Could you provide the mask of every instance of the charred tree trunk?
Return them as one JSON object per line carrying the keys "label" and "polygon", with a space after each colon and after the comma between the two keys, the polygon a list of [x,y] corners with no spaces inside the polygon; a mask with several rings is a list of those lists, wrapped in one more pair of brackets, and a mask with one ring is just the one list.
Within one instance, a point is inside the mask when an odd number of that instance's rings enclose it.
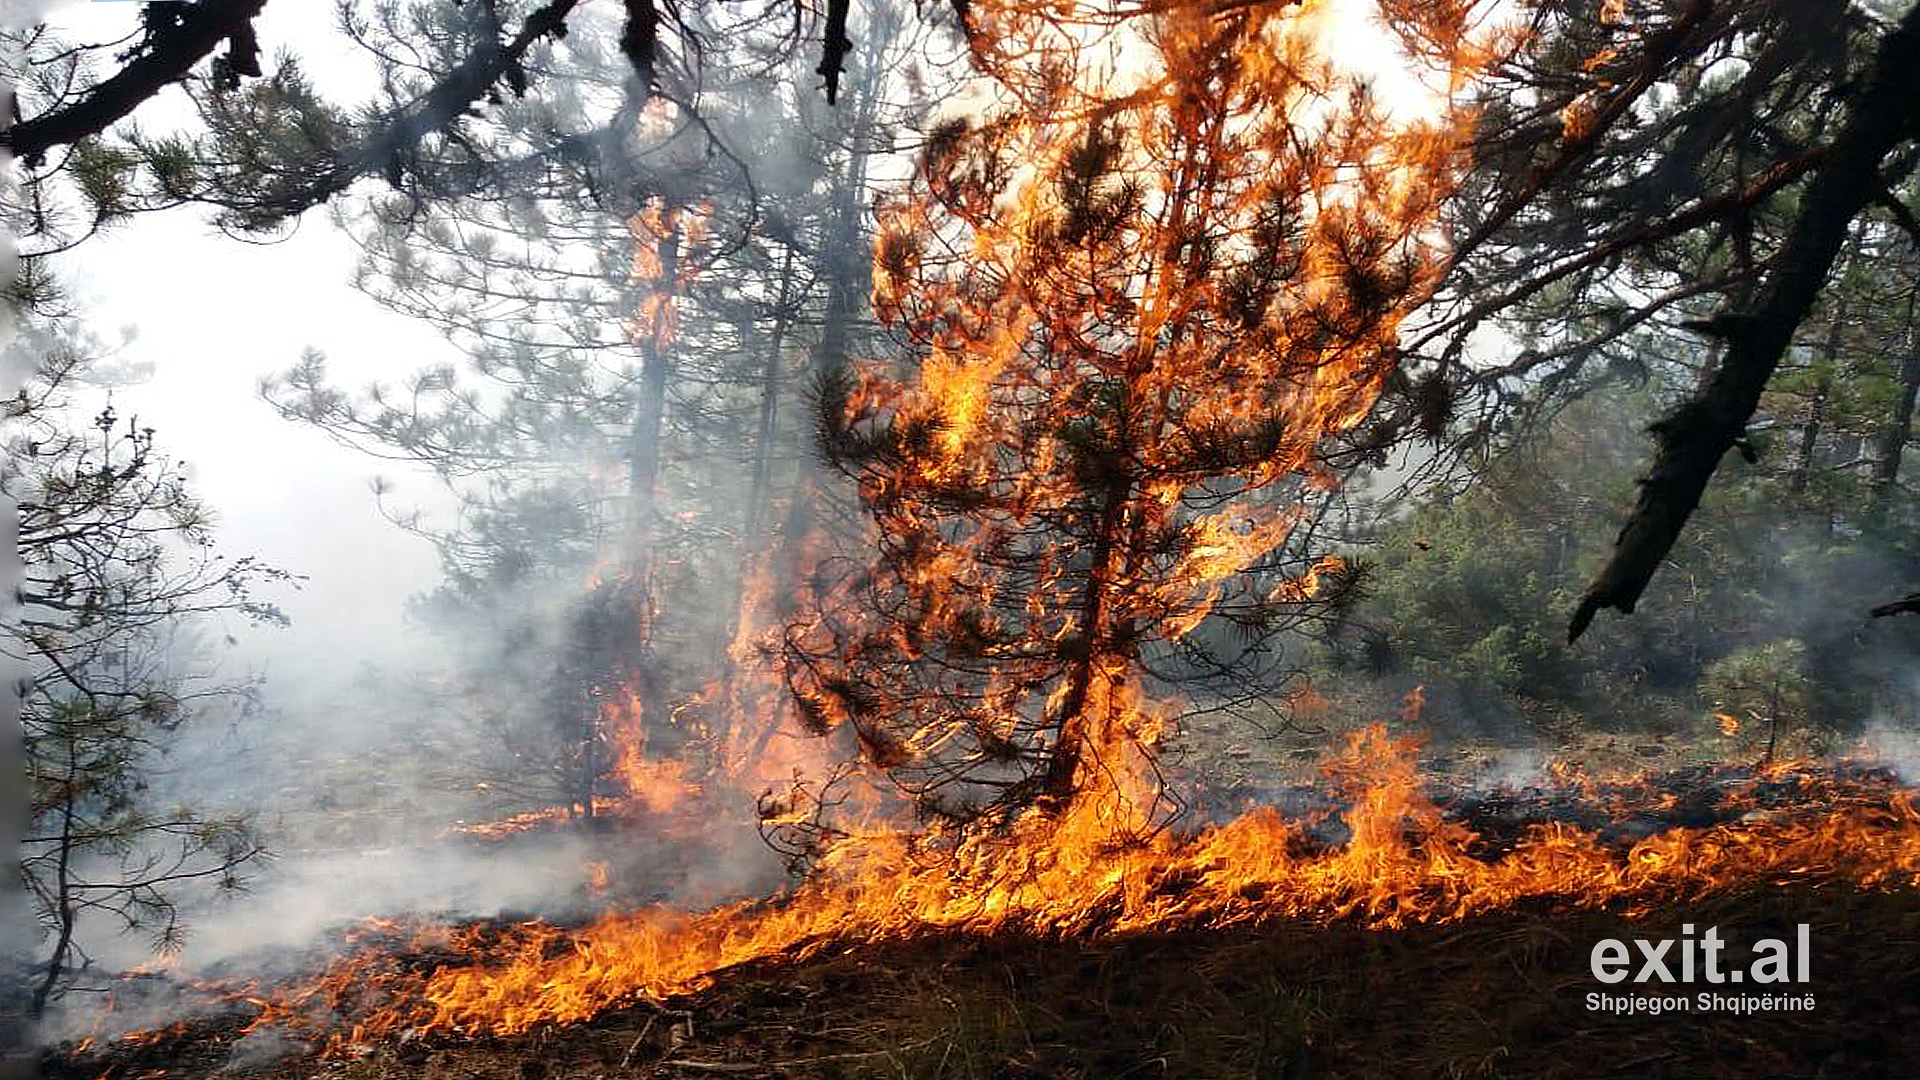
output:
{"label": "charred tree trunk", "polygon": [[1096,682],[1104,676],[1104,667],[1113,661],[1118,644],[1108,627],[1107,600],[1124,551],[1121,541],[1127,530],[1127,515],[1135,488],[1131,478],[1123,474],[1113,477],[1094,527],[1091,566],[1079,608],[1078,634],[1069,639],[1079,654],[1071,657],[1071,678],[1050,723],[1057,736],[1049,749],[1040,789],[1051,799],[1066,800],[1076,791],[1079,768],[1089,737],[1097,733],[1088,731],[1088,706]]}
{"label": "charred tree trunk", "polygon": [[66,734],[67,764],[62,802],[61,823],[54,876],[54,893],[48,906],[56,923],[54,943],[46,962],[46,969],[33,989],[30,1012],[33,1017],[41,1017],[68,970],[77,918],[71,862],[75,846],[76,808],[79,795],[78,754],[74,734],[70,731]]}
{"label": "charred tree trunk", "polygon": [[1603,606],[1630,613],[1687,522],[1726,451],[1740,439],[1793,334],[1817,299],[1854,218],[1879,194],[1881,161],[1897,146],[1916,135],[1916,101],[1920,101],[1920,9],[1915,9],[1882,41],[1872,71],[1852,111],[1808,185],[1799,210],[1765,284],[1748,310],[1721,316],[1713,329],[1729,343],[1724,362],[1697,396],[1651,428],[1659,448],[1610,557],[1586,591],[1570,621],[1568,640],[1576,640]]}
{"label": "charred tree trunk", "polygon": [[641,578],[652,553],[654,505],[661,465],[666,396],[674,365],[668,345],[669,306],[677,282],[680,238],[678,224],[667,227],[657,241],[658,275],[646,302],[651,312],[641,338],[642,373],[630,443],[630,528],[636,554],[636,572]]}
{"label": "charred tree trunk", "polygon": [[651,630],[653,579],[660,537],[657,497],[663,457],[666,400],[675,370],[671,345],[674,295],[679,283],[682,230],[676,211],[668,209],[655,245],[656,274],[643,303],[640,342],[642,369],[629,446],[628,589],[614,589],[605,600],[611,610],[600,611],[593,649],[603,653],[589,669],[596,682],[590,731],[585,756],[592,783],[611,765],[614,755],[601,745],[611,737],[605,697],[620,688],[639,709],[641,724],[657,724],[667,711],[659,683],[642,667],[645,638],[629,641],[620,620]]}
{"label": "charred tree trunk", "polygon": [[[768,572],[765,530],[769,518],[774,450],[784,379],[786,339],[794,314],[794,245],[789,243],[784,250],[773,315],[775,321],[766,348],[761,380],[761,398],[753,451],[752,473],[744,515],[739,555],[741,572],[735,578],[731,620],[725,636],[726,647],[732,649],[744,627],[750,627],[759,616],[759,599],[750,593],[751,578]],[[734,762],[743,768],[757,762],[775,731],[788,704],[784,696],[762,704],[764,718],[758,738]],[[736,662],[727,667],[728,695],[732,697],[751,684],[746,666]],[[733,748],[738,733],[730,728],[717,731],[717,745]],[[722,717],[729,726],[746,710],[726,710]]]}
{"label": "charred tree trunk", "polygon": [[[850,136],[851,151],[846,161],[830,225],[823,233],[819,258],[828,284],[822,329],[811,358],[811,372],[816,383],[844,369],[848,363],[852,326],[865,290],[869,267],[855,260],[871,257],[862,241],[861,216],[869,164],[867,148],[876,120],[873,94],[865,94]],[[788,513],[783,524],[776,570],[779,577],[776,587],[782,596],[796,596],[803,552],[814,527],[818,494],[808,469],[797,470],[789,497]]]}
{"label": "charred tree trunk", "polygon": [[1789,492],[1796,502],[1804,497],[1824,424],[1831,387],[1831,379],[1823,374],[1815,381],[1807,419],[1802,426],[1788,485]]}
{"label": "charred tree trunk", "polygon": [[603,764],[600,749],[600,731],[598,702],[590,700],[590,704],[594,707],[591,716],[592,721],[584,725],[584,732],[580,741],[579,766],[574,796],[577,804],[578,820],[590,822],[596,817],[596,798],[599,792]]}
{"label": "charred tree trunk", "polygon": [[659,19],[653,0],[624,0],[625,20],[619,46],[634,70],[641,105],[652,92],[656,79]]}

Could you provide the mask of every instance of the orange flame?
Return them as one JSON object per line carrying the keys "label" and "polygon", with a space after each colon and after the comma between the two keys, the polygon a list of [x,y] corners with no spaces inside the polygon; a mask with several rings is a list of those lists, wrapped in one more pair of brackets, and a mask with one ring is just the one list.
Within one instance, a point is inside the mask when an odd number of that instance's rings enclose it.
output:
{"label": "orange flame", "polygon": [[[731,965],[944,931],[1098,935],[1300,918],[1387,928],[1456,920],[1526,901],[1637,907],[1740,884],[1824,876],[1871,887],[1920,885],[1920,810],[1905,791],[1871,804],[1654,834],[1622,851],[1571,825],[1538,825],[1498,857],[1422,793],[1414,743],[1376,725],[1358,732],[1324,772],[1345,798],[1348,843],[1331,849],[1271,808],[1184,838],[1161,826],[1151,755],[1174,709],[1150,697],[1119,647],[1100,654],[1090,640],[1185,635],[1216,610],[1232,581],[1291,537],[1297,513],[1273,488],[1327,482],[1318,448],[1363,421],[1396,364],[1399,323],[1426,295],[1438,265],[1437,209],[1458,170],[1464,115],[1394,129],[1358,94],[1345,106],[1322,99],[1325,1],[1295,6],[1160,4],[1130,44],[1161,65],[1108,65],[1122,89],[1060,78],[1057,60],[1118,17],[1025,0],[974,0],[975,57],[1022,109],[984,132],[998,158],[933,161],[921,179],[962,223],[942,234],[925,196],[890,209],[877,238],[874,309],[925,349],[911,375],[863,364],[850,394],[850,418],[892,417],[904,435],[860,481],[887,537],[914,539],[890,568],[918,618],[822,647],[829,662],[879,653],[911,669],[941,640],[962,639],[986,663],[970,710],[936,709],[904,694],[876,722],[826,676],[799,680],[798,698],[819,726],[853,732],[876,763],[932,759],[962,743],[983,758],[1018,754],[1030,715],[1070,719],[1035,742],[1081,742],[1071,799],[934,838],[884,824],[846,824],[821,847],[813,874],[782,898],[689,913],[661,909],[612,914],[572,933],[529,923],[494,941],[463,940],[478,959],[389,986],[391,1000],[368,1013],[356,1037],[407,1027],[505,1033],[584,1019],[628,999],[698,990]],[[1103,197],[1152,205],[1160,228],[1077,245],[1037,242],[1076,227],[1057,179],[1078,154],[1112,154],[1143,189],[1119,183]],[[1010,525],[1086,514],[1069,466],[1130,471],[1108,535],[1159,538],[1126,553],[1009,549]],[[789,762],[768,749],[786,714],[764,668],[708,697],[727,715],[726,770],[768,781]],[[682,224],[659,213],[636,218],[637,278],[661,281],[635,332],[670,334],[672,274],[652,255]],[[775,629],[763,581],[744,590],[732,657],[744,662],[762,641],[830,639],[823,612]],[[619,758],[633,798],[677,805],[685,772],[643,757],[635,704],[615,727],[632,733]],[[1273,288],[1198,272],[1206,246],[1246,258],[1255,237],[1298,271]],[[1342,563],[1326,558],[1293,580],[1261,584],[1262,602],[1306,602]],[[911,492],[974,496],[1002,516],[992,528],[948,516]],[[1077,680],[1006,674],[1031,657],[1077,664]],[[971,168],[1015,171],[990,198],[951,180]],[[934,238],[953,242],[961,269],[929,276],[927,250]],[[1439,29],[1467,24],[1461,4],[1417,4]],[[1243,460],[1217,491],[1193,460]],[[1107,145],[1085,137],[1088,117],[1129,122]],[[1030,587],[1010,603],[992,573],[1011,564]],[[305,993],[341,997],[358,984],[332,971]],[[1110,416],[1126,431],[1065,427],[1060,418]],[[1485,53],[1456,40],[1455,80]],[[1100,560],[1094,585],[1076,593],[1071,568]],[[778,822],[802,818],[797,800],[763,807]],[[1244,287],[1254,299],[1225,308],[1222,293]]]}
{"label": "orange flame", "polygon": [[608,916],[572,935],[558,951],[551,932],[524,936],[504,963],[445,968],[426,981],[418,1000],[373,1017],[368,1032],[410,1025],[512,1034],[542,1023],[578,1021],[634,996],[665,996],[706,986],[727,966],[754,959],[803,956],[835,944],[903,939],[934,931],[1111,934],[1289,918],[1347,920],[1382,928],[1456,920],[1526,901],[1549,901],[1577,908],[1623,903],[1629,911],[1743,884],[1831,877],[1869,887],[1920,886],[1920,810],[1910,792],[1896,791],[1883,803],[1825,813],[1781,814],[1704,829],[1678,829],[1641,840],[1621,854],[1580,829],[1556,824],[1536,826],[1503,858],[1475,855],[1472,832],[1449,820],[1420,792],[1415,743],[1374,726],[1356,733],[1343,754],[1325,766],[1326,776],[1353,800],[1345,816],[1352,840],[1336,850],[1314,854],[1298,823],[1265,808],[1183,842],[1167,836],[1116,848],[1106,807],[1086,802],[1058,820],[1030,814],[1001,836],[973,835],[945,858],[931,858],[898,833],[848,838],[830,851],[819,873],[782,902],[738,904],[692,915],[657,911]]}

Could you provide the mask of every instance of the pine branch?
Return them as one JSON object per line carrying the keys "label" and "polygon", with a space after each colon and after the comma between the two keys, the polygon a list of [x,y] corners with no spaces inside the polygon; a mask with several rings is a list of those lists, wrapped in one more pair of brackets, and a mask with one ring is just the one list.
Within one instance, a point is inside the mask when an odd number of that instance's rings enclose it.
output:
{"label": "pine branch", "polygon": [[458,117],[484,98],[495,83],[522,69],[522,59],[540,38],[565,36],[566,21],[580,0],[552,0],[527,16],[515,36],[504,44],[494,41],[479,45],[410,107],[395,114],[311,182],[250,215],[247,225],[262,229],[332,199],[366,174],[382,173],[395,179],[406,161],[429,136],[446,130]]}

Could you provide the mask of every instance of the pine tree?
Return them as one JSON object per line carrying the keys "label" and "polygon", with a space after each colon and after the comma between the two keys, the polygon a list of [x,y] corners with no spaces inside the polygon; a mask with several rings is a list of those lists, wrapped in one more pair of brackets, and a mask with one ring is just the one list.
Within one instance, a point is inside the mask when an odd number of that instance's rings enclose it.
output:
{"label": "pine tree", "polygon": [[18,507],[18,548],[24,572],[18,605],[0,627],[0,653],[24,669],[20,712],[29,816],[17,868],[31,897],[41,936],[30,980],[34,1012],[77,985],[90,963],[82,930],[104,926],[149,935],[158,950],[176,945],[183,931],[177,892],[198,883],[233,887],[263,850],[261,837],[244,815],[211,816],[192,807],[163,804],[150,790],[160,755],[181,725],[251,699],[252,686],[194,671],[200,621],[219,612],[265,624],[285,623],[284,616],[254,590],[290,575],[251,558],[227,559],[214,548],[210,516],[189,490],[183,472],[157,448],[154,431],[107,406],[87,424],[75,424],[85,360],[74,344],[36,323],[15,349],[39,351],[35,377],[6,407],[11,429],[0,474],[0,500]]}
{"label": "pine tree", "polygon": [[[1059,808],[1091,793],[1124,810],[1125,828],[1155,822],[1170,806],[1153,774],[1176,708],[1160,689],[1174,658],[1242,686],[1274,671],[1267,632],[1316,596],[1328,569],[1288,547],[1301,494],[1332,481],[1320,452],[1328,438],[1360,422],[1396,366],[1396,327],[1430,284],[1434,212],[1456,165],[1447,123],[1394,127],[1366,92],[1326,61],[1312,23],[1268,5],[1218,15],[1186,6],[1111,27],[1104,38],[1018,7],[995,8],[993,46],[975,48],[1001,93],[1001,109],[977,123],[952,122],[932,132],[910,197],[886,209],[876,247],[875,309],[908,349],[900,363],[866,363],[823,382],[820,420],[823,455],[856,482],[878,558],[844,557],[821,564],[822,614],[789,630],[790,682],[815,728],[851,733],[868,765],[889,775],[934,821],[963,822],[1039,804]],[[1461,10],[1429,4],[1416,30],[1458,57]],[[1211,617],[1249,629],[1236,649],[1194,655],[1192,630]]]}

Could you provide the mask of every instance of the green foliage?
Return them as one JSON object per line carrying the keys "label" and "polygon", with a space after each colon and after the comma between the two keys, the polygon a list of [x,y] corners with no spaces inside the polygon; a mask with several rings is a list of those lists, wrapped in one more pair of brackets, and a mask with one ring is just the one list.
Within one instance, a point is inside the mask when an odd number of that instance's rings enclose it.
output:
{"label": "green foliage", "polygon": [[1703,671],[1698,685],[1701,698],[1710,708],[1744,719],[1766,720],[1797,727],[1809,721],[1813,683],[1807,672],[1808,652],[1804,643],[1791,637],[1742,647],[1710,663]]}
{"label": "green foliage", "polygon": [[19,869],[43,936],[31,987],[35,1010],[76,985],[89,963],[84,943],[98,925],[146,935],[158,950],[176,946],[183,931],[175,897],[190,881],[235,887],[244,868],[264,852],[247,818],[208,816],[188,807],[160,806],[150,788],[154,767],[181,726],[216,709],[246,708],[254,688],[193,673],[202,619],[222,614],[273,625],[285,617],[254,590],[290,576],[250,558],[230,559],[215,551],[208,515],[176,466],[157,450],[154,432],[105,408],[88,424],[76,424],[85,345],[34,324],[19,347],[41,349],[37,375],[7,407],[12,426],[0,466],[0,494],[18,505],[18,549],[23,571],[17,609],[0,627],[0,652],[25,669],[20,715],[27,783],[28,838],[21,845]]}
{"label": "green foliage", "polygon": [[87,140],[75,146],[70,161],[71,174],[96,221],[106,221],[125,215],[130,209],[127,203],[137,159],[124,150],[104,145],[95,140]]}
{"label": "green foliage", "polygon": [[1421,683],[1427,690],[1427,719],[1443,730],[1509,735],[1518,730],[1548,735],[1571,712],[1601,726],[1699,731],[1708,711],[1780,713],[1784,724],[1840,731],[1909,703],[1899,676],[1920,652],[1911,628],[1864,620],[1864,608],[1920,573],[1913,538],[1870,531],[1857,524],[1866,506],[1858,481],[1836,478],[1793,495],[1794,439],[1759,439],[1760,465],[1751,467],[1732,456],[1673,559],[1632,617],[1602,621],[1573,648],[1564,643],[1564,618],[1606,548],[1635,476],[1640,424],[1654,412],[1653,397],[1643,393],[1623,401],[1583,400],[1496,457],[1473,487],[1455,496],[1429,498],[1387,521],[1376,538],[1379,552],[1366,598],[1324,642],[1318,683],[1334,696],[1358,676],[1385,675],[1396,693]]}

